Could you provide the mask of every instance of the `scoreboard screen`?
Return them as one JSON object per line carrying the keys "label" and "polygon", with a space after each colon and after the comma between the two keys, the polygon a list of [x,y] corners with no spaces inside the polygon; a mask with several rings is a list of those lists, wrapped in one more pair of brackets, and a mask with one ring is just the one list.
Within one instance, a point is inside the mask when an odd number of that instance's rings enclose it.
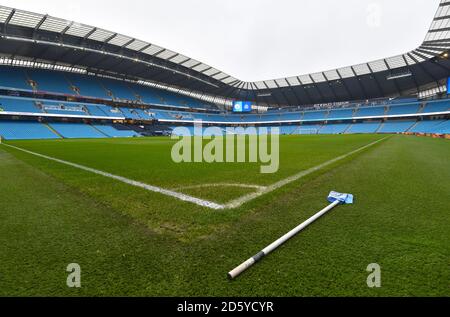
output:
{"label": "scoreboard screen", "polygon": [[233,112],[238,113],[251,112],[252,110],[252,104],[251,102],[239,101],[234,101],[233,104]]}

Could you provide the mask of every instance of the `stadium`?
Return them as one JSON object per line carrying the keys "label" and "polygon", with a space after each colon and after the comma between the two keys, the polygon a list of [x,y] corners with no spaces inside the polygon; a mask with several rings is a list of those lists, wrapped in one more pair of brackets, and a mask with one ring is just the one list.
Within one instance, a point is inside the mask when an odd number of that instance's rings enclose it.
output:
{"label": "stadium", "polygon": [[[449,296],[450,168],[450,106],[449,91],[450,63],[450,0],[441,0],[423,44],[410,52],[360,64],[291,77],[251,82],[243,81],[195,59],[135,37],[41,13],[0,6],[0,274],[1,296],[264,296],[308,297],[313,296]],[[239,264],[324,208],[331,190],[353,194],[354,204],[338,206],[238,277],[228,273]],[[230,161],[218,156],[210,161],[175,162],[172,155],[174,146],[183,138],[200,143],[202,152],[212,139],[222,144],[229,138],[232,145],[242,140],[235,153],[228,148],[223,153]],[[279,163],[274,172],[262,173],[262,162],[242,153],[255,140],[263,138],[268,146],[279,142]],[[369,267],[375,263],[381,269],[382,283],[368,288]],[[70,267],[81,268],[81,282],[69,286]]]}

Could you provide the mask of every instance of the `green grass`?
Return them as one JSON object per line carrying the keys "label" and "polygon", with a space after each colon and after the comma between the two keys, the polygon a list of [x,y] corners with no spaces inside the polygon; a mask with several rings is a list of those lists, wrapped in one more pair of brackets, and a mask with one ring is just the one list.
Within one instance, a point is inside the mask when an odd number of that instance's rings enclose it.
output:
{"label": "green grass", "polygon": [[[373,147],[233,210],[213,211],[37,157],[0,145],[0,295],[46,295],[209,296],[213,295],[234,296],[449,296],[450,233],[450,143],[445,140],[395,136]],[[280,172],[270,175],[259,174],[259,164],[174,164],[170,158],[170,149],[174,142],[169,139],[22,141],[8,143],[33,151],[166,188],[177,188],[208,183],[239,183],[267,185],[382,138],[375,135],[319,136],[282,137]],[[356,204],[337,208],[235,281],[227,281],[227,272],[326,205],[326,196],[331,189],[355,194]],[[188,194],[220,202],[235,198],[249,190],[222,187],[187,190]],[[74,261],[82,267],[82,289],[67,289],[65,267]],[[368,289],[366,266],[378,262],[382,267],[382,289]]]}

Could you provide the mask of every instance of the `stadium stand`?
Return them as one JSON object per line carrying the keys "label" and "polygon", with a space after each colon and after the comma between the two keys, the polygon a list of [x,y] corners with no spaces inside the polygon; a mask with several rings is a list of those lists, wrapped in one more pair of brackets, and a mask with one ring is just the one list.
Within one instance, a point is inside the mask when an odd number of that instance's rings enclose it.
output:
{"label": "stadium stand", "polygon": [[104,134],[87,124],[81,123],[52,123],[48,125],[53,129],[59,134],[65,138],[104,138],[108,136]]}
{"label": "stadium stand", "polygon": [[29,78],[34,81],[37,85],[37,90],[42,91],[66,94],[73,95],[77,94],[70,88],[70,85],[62,72],[55,71],[39,70],[28,70],[27,73]]}
{"label": "stadium stand", "polygon": [[68,72],[67,77],[72,86],[76,87],[79,91],[79,95],[90,97],[105,99],[112,99],[107,93],[105,89],[99,84],[95,77],[83,75],[75,74],[69,74]]}
{"label": "stadium stand", "polygon": [[426,113],[441,112],[450,111],[450,102],[446,100],[446,101],[431,102],[427,103],[423,111],[421,112]]}
{"label": "stadium stand", "polygon": [[437,133],[440,134],[450,134],[450,120],[448,120],[437,126]]}
{"label": "stadium stand", "polygon": [[120,109],[124,115],[127,119],[141,120],[144,119],[140,117],[138,111],[135,109],[128,108],[122,107]]}
{"label": "stadium stand", "polygon": [[380,116],[384,116],[386,111],[385,107],[363,107],[361,108],[360,108],[355,112],[354,117],[365,117]]}
{"label": "stadium stand", "polygon": [[134,131],[130,130],[119,130],[114,127],[107,125],[93,125],[93,127],[109,137],[115,138],[122,137],[136,137],[140,135]]}
{"label": "stadium stand", "polygon": [[27,139],[31,140],[36,139],[56,139],[61,138],[51,131],[47,125],[36,122],[7,121],[0,121],[0,136],[7,140],[20,140]]}
{"label": "stadium stand", "polygon": [[432,133],[436,133],[436,134],[440,133],[444,134],[445,133],[450,133],[449,128],[450,124],[448,120],[435,120],[431,121],[422,121],[417,123],[417,125],[413,127],[410,131],[410,132],[415,133],[423,133],[427,134]]}
{"label": "stadium stand", "polygon": [[[0,114],[15,115],[22,113],[33,116],[57,115],[61,117],[84,118],[91,116],[103,120],[107,118],[146,121],[158,120],[172,124],[178,121],[189,122],[200,120],[207,122],[215,122],[219,125],[232,124],[258,123],[263,126],[281,123],[280,134],[327,134],[360,133],[448,133],[448,124],[447,120],[431,121],[420,121],[421,114],[440,113],[450,112],[450,99],[420,102],[415,99],[403,99],[372,102],[372,106],[359,106],[359,104],[349,104],[344,108],[333,109],[326,105],[326,109],[302,111],[298,108],[290,110],[282,108],[259,114],[236,114],[228,112],[193,112],[188,110],[207,109],[210,105],[198,100],[166,91],[136,84],[112,79],[65,72],[4,66],[0,66],[0,87],[17,90],[24,89],[30,91],[32,86],[28,82],[32,83],[36,90],[45,91],[49,94],[53,93],[71,95],[66,97],[56,96],[52,98],[59,99],[65,98],[71,101],[63,101],[18,97],[27,93],[12,93],[8,96],[0,96]],[[51,123],[48,127],[44,124],[19,124],[11,127],[7,135],[11,138],[11,131],[15,131],[22,126],[29,129],[17,134],[16,138],[58,138],[55,132],[66,138],[134,137],[140,134],[124,129],[119,130],[103,122],[101,124]],[[399,121],[392,117],[386,122],[370,122],[350,123],[353,118],[383,117],[388,115],[393,117],[404,115],[417,116],[416,120]],[[74,102],[82,96],[109,99],[106,103],[113,102],[114,106],[99,104],[80,102]],[[139,108],[128,107],[128,101],[141,101],[155,105]],[[295,123],[303,120],[302,126],[286,125],[285,121]],[[30,136],[30,127],[37,129],[36,136]],[[164,109],[180,108],[178,111]]]}
{"label": "stadium stand", "polygon": [[127,85],[126,83],[115,80],[107,79],[103,79],[99,81],[102,86],[107,90],[111,92],[112,96],[116,99],[120,99],[124,100],[135,101],[137,100],[136,96],[133,92]]}
{"label": "stadium stand", "polygon": [[390,106],[388,113],[388,115],[399,115],[414,114],[418,113],[420,104],[416,103],[415,104],[401,105]]}
{"label": "stadium stand", "polygon": [[389,122],[390,121],[383,123],[381,127],[378,131],[380,133],[403,133],[408,131],[416,122],[417,121],[409,121]]}
{"label": "stadium stand", "polygon": [[303,125],[305,126],[301,126],[296,129],[293,134],[302,135],[312,135],[317,134],[321,127],[320,125]]}
{"label": "stadium stand", "polygon": [[3,110],[4,111],[12,112],[33,113],[42,113],[41,109],[37,107],[34,101],[30,99],[14,98],[10,98],[0,97],[0,106]]}
{"label": "stadium stand", "polygon": [[28,80],[24,71],[22,68],[3,66],[0,69],[0,87],[7,88],[11,88],[21,90],[28,90],[29,92],[33,88],[29,85]]}
{"label": "stadium stand", "polygon": [[280,129],[280,134],[285,135],[291,135],[295,134],[295,131],[300,127],[296,126],[282,126]]}
{"label": "stadium stand", "polygon": [[351,125],[351,127],[347,130],[346,134],[357,134],[372,133],[376,133],[377,131],[380,127],[381,123],[379,122],[373,123],[375,122],[371,122],[369,123],[359,123]]}
{"label": "stadium stand", "polygon": [[319,131],[319,134],[341,134],[345,133],[350,126],[350,124],[326,124],[328,125],[324,125]]}
{"label": "stadium stand", "polygon": [[306,111],[308,112],[304,112],[303,120],[323,120],[327,118],[327,111]]}
{"label": "stadium stand", "polygon": [[354,109],[346,109],[340,110],[331,110],[329,115],[328,118],[329,119],[348,119],[353,117]]}
{"label": "stadium stand", "polygon": [[160,96],[159,95],[159,91],[150,87],[145,87],[140,85],[134,84],[129,84],[131,90],[141,97],[142,101],[146,103],[151,104],[157,105],[164,104],[164,102]]}
{"label": "stadium stand", "polygon": [[85,111],[85,107],[81,105],[68,104],[59,102],[43,101],[40,101],[36,102],[43,112],[54,114],[67,115],[79,116],[83,116],[90,115]]}

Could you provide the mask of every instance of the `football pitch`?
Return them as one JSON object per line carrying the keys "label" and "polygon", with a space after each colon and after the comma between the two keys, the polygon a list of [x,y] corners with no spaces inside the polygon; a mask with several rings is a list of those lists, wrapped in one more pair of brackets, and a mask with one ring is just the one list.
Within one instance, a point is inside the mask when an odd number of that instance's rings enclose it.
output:
{"label": "football pitch", "polygon": [[[280,136],[280,168],[276,174],[260,174],[260,163],[173,163],[171,150],[176,141],[164,138],[36,141],[9,141],[0,146],[0,295],[123,296],[363,296],[449,296],[450,265],[450,144],[448,140],[404,136],[364,135],[318,136]],[[355,194],[355,205],[340,206],[233,282],[226,279],[228,271],[327,205],[326,197],[331,190]],[[69,263],[79,263],[82,271],[82,288],[68,289],[66,268]],[[382,288],[372,289],[367,286],[367,265],[378,263],[382,269]]]}

